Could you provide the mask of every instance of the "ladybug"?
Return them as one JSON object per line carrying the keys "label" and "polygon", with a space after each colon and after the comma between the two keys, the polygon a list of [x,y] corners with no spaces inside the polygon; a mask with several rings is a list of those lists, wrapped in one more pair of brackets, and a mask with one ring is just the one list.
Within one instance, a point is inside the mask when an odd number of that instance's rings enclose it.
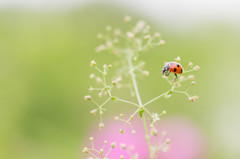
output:
{"label": "ladybug", "polygon": [[168,63],[163,67],[162,72],[165,76],[169,76],[169,75],[172,71],[175,75],[177,79],[177,74],[182,74],[183,70],[182,66],[178,63],[176,62],[170,62]]}

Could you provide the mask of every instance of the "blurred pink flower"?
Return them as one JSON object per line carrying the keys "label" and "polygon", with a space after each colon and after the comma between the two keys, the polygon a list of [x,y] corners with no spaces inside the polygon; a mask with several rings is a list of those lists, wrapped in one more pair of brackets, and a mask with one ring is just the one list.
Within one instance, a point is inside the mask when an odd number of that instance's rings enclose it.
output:
{"label": "blurred pink flower", "polygon": [[[159,135],[157,137],[157,141],[160,140],[162,130],[167,132],[167,138],[171,138],[170,149],[168,152],[161,152],[157,155],[156,159],[201,159],[205,158],[206,152],[205,139],[198,127],[184,118],[175,117],[177,118],[170,118],[160,121],[156,127],[158,130]],[[134,146],[134,150],[131,152],[134,154],[138,153],[139,159],[149,159],[149,153],[147,143],[145,139],[145,132],[140,118],[136,118],[133,122],[133,127],[137,134],[132,134],[132,130],[127,125],[122,135],[119,130],[124,127],[124,123],[118,121],[108,120],[112,122],[106,122],[104,130],[99,130],[97,126],[89,131],[87,138],[93,135],[94,139],[95,148],[101,149],[106,139],[109,142],[105,148],[105,153],[110,147],[111,142],[117,142],[117,147],[110,152],[109,159],[119,159],[120,155],[124,155],[124,159],[130,159],[130,157],[126,150],[122,150],[119,145],[122,143],[126,144],[128,146]],[[155,143],[155,137],[151,136],[151,143]],[[91,147],[89,143],[88,147]]]}

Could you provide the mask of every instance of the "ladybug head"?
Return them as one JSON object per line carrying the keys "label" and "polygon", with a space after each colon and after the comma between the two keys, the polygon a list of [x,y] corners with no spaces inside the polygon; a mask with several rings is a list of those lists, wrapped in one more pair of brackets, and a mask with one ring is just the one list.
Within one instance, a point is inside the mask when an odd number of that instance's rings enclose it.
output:
{"label": "ladybug head", "polygon": [[169,64],[167,64],[163,67],[162,72],[163,74],[167,76],[168,76],[170,72],[169,69]]}

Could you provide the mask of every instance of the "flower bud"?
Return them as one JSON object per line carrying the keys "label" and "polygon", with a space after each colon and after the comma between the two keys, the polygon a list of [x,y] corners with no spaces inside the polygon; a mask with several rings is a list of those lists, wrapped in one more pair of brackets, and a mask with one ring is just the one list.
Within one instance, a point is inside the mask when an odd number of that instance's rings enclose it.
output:
{"label": "flower bud", "polygon": [[124,150],[126,150],[126,145],[124,143],[120,143],[120,147]]}
{"label": "flower bud", "polygon": [[95,60],[92,60],[90,63],[91,68],[92,67],[96,66],[96,64]]}
{"label": "flower bud", "polygon": [[114,119],[114,120],[118,121],[116,120],[119,120],[119,117],[115,116]]}
{"label": "flower bud", "polygon": [[145,76],[149,76],[149,71],[143,71],[143,73]]}
{"label": "flower bud", "polygon": [[197,83],[194,81],[192,81],[191,84],[194,85]]}
{"label": "flower bud", "polygon": [[91,101],[92,97],[89,95],[85,96],[84,95],[84,100],[89,101]]}
{"label": "flower bud", "polygon": [[166,141],[166,144],[170,144],[170,140],[169,137]]}
{"label": "flower bud", "polygon": [[193,69],[196,71],[200,69],[200,68],[197,64]]}
{"label": "flower bud", "polygon": [[188,79],[193,80],[194,80],[195,76],[194,75],[190,75],[189,74]]}
{"label": "flower bud", "polygon": [[98,109],[94,109],[89,112],[92,114],[96,114],[97,110]]}
{"label": "flower bud", "polygon": [[111,144],[111,148],[114,148],[112,149],[116,148],[116,143],[114,142],[112,143]]}
{"label": "flower bud", "polygon": [[104,128],[104,123],[100,122],[102,123],[99,123],[99,128],[102,129]]}
{"label": "flower bud", "polygon": [[89,140],[92,141],[95,139],[92,137],[90,137]]}
{"label": "flower bud", "polygon": [[160,46],[165,44],[165,41],[164,40],[160,40],[159,43]]}
{"label": "flower bud", "polygon": [[175,61],[179,62],[181,59],[179,56],[176,58],[175,57]]}
{"label": "flower bud", "polygon": [[151,128],[150,133],[152,136],[157,136],[158,132],[156,128]]}
{"label": "flower bud", "polygon": [[90,152],[89,151],[87,147],[83,147],[85,148],[81,151],[83,152],[86,153]]}
{"label": "flower bud", "polygon": [[124,156],[122,155],[121,154],[120,159],[124,159]]}
{"label": "flower bud", "polygon": [[100,153],[103,153],[105,151],[102,149],[100,149]]}
{"label": "flower bud", "polygon": [[95,74],[90,74],[90,78],[93,79],[91,78],[95,78]]}
{"label": "flower bud", "polygon": [[120,129],[120,133],[123,134],[124,133],[124,129]]}
{"label": "flower bud", "polygon": [[188,66],[192,67],[193,65],[193,63],[189,61],[189,62]]}
{"label": "flower bud", "polygon": [[134,130],[132,130],[132,134],[136,134],[136,131]]}

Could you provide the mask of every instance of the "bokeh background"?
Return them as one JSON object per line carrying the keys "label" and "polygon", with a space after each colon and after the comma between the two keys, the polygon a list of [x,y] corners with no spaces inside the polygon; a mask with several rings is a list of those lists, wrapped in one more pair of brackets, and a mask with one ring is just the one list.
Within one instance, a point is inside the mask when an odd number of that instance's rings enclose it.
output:
{"label": "bokeh background", "polygon": [[[240,64],[240,2],[232,0],[192,1],[188,0],[180,1],[156,1],[118,0],[114,1],[88,0],[1,0],[0,5],[0,159],[70,159],[83,158],[81,151],[89,137],[88,133],[92,128],[97,126],[98,118],[90,115],[91,105],[83,100],[83,96],[88,94],[88,89],[91,84],[89,77],[90,72],[89,61],[95,58],[100,64],[109,63],[117,59],[113,56],[104,54],[95,54],[94,49],[100,42],[95,38],[98,33],[103,31],[107,23],[118,28],[123,26],[122,20],[124,15],[130,15],[135,20],[146,20],[152,27],[152,31],[160,31],[167,44],[163,47],[153,49],[143,56],[147,64],[146,68],[150,71],[151,78],[144,78],[140,86],[140,92],[145,102],[159,94],[166,86],[159,73],[165,61],[169,61],[180,55],[183,64],[187,65],[190,60],[202,67],[196,74],[197,85],[189,93],[196,94],[201,98],[195,103],[191,103],[181,94],[175,96],[170,100],[165,99],[157,101],[151,106],[151,110],[156,111],[161,109],[157,106],[162,105],[161,110],[166,108],[168,117],[180,116],[188,120],[196,126],[205,138],[206,142],[206,158],[213,159],[236,159],[240,157],[240,121],[239,82],[240,76],[239,72]],[[109,109],[104,119],[108,120],[121,112],[128,112],[128,107],[119,108],[120,104],[116,103],[116,107]]]}

